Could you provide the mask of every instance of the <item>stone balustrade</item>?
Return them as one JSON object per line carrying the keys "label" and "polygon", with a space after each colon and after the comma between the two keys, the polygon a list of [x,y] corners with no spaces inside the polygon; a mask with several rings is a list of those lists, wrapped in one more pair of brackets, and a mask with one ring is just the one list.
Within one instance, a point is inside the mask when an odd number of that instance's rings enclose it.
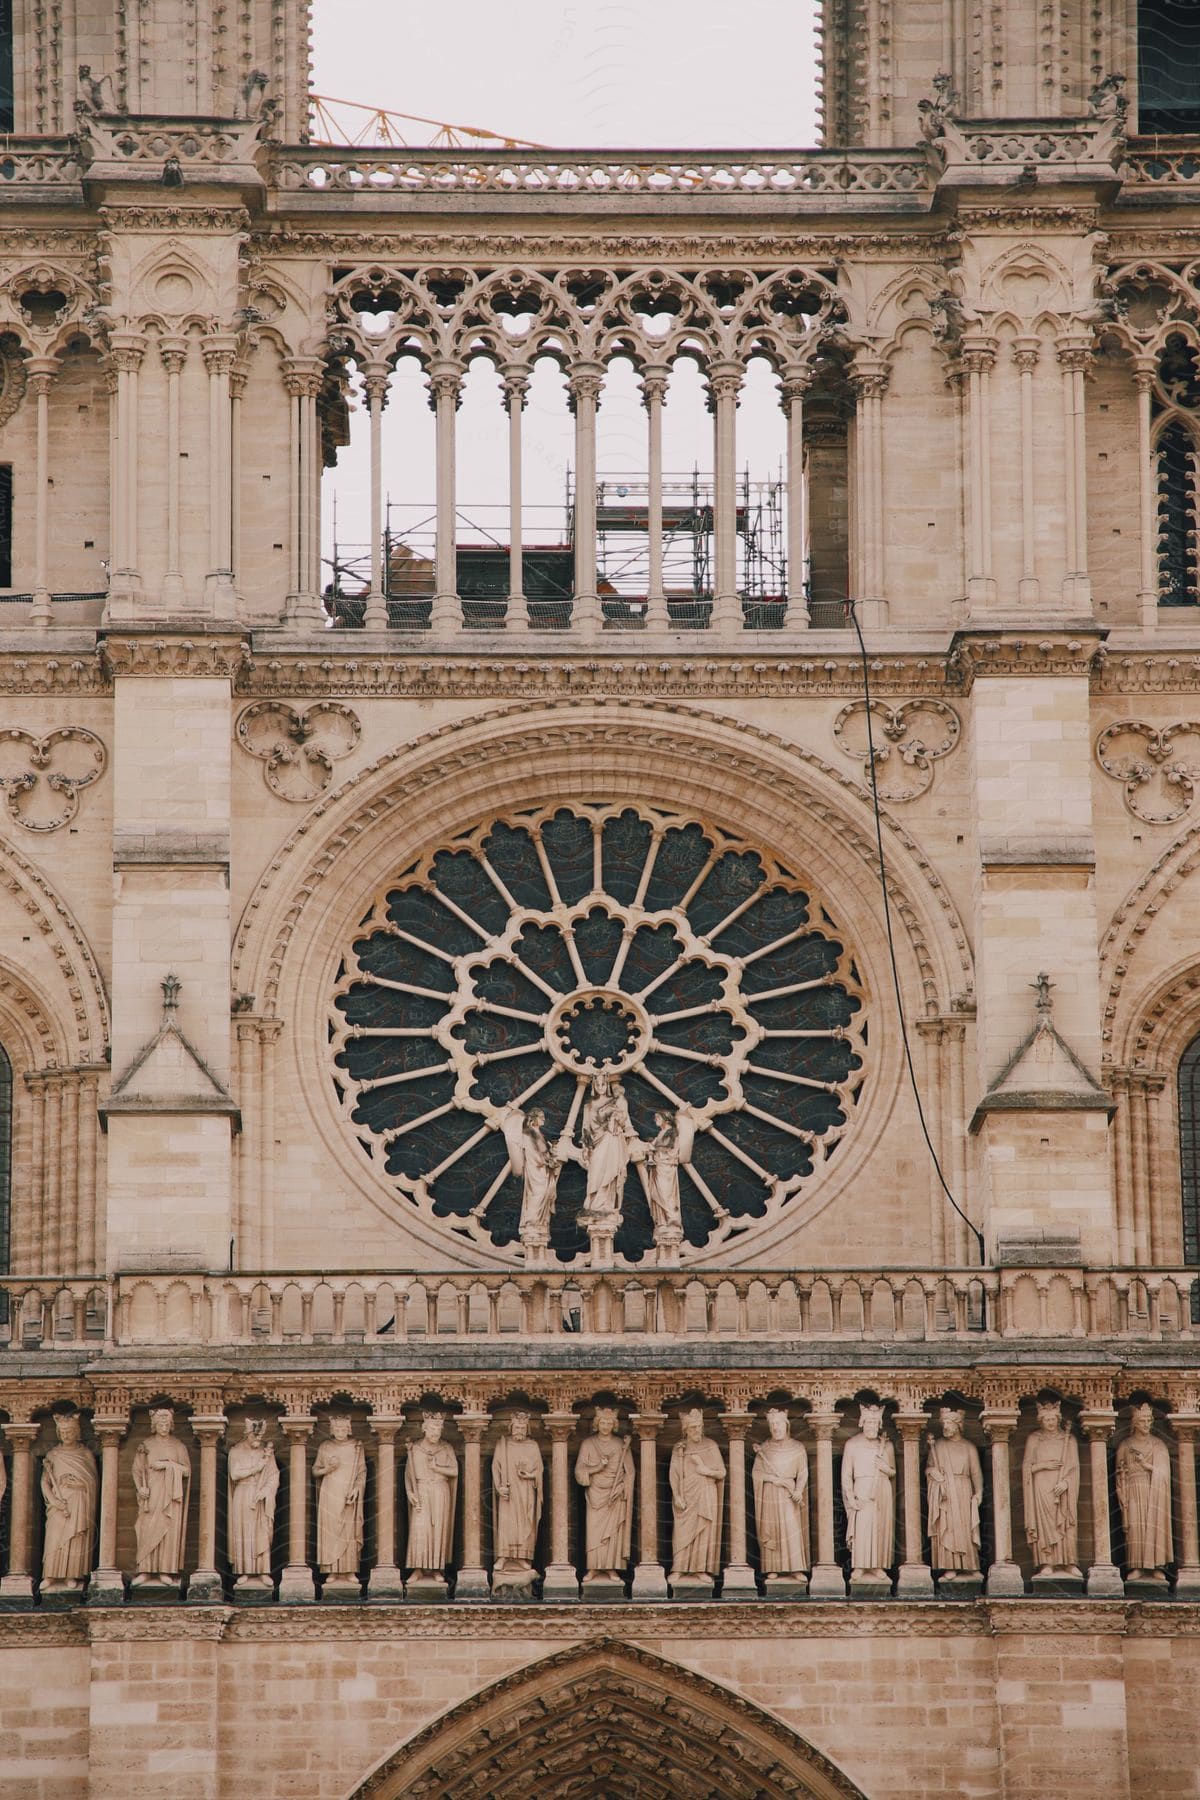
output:
{"label": "stone balustrade", "polygon": [[8,1319],[0,1334],[10,1351],[95,1350],[169,1344],[391,1346],[408,1343],[580,1338],[664,1343],[731,1340],[820,1345],[825,1343],[972,1344],[1072,1339],[1141,1344],[1197,1340],[1191,1301],[1197,1274],[1184,1269],[997,1268],[993,1269],[747,1271],[576,1270],[500,1273],[128,1273],[108,1278],[0,1277]]}
{"label": "stone balustrade", "polygon": [[[803,1371],[753,1368],[624,1375],[601,1367],[547,1376],[520,1369],[265,1374],[197,1369],[184,1372],[148,1368],[45,1383],[0,1383],[11,1523],[0,1608],[150,1600],[273,1603],[460,1600],[947,1599],[1021,1596],[1161,1599],[1200,1596],[1195,1473],[1200,1406],[1194,1363],[1125,1374],[1052,1362],[1001,1365],[974,1361],[950,1376],[888,1367]],[[768,1473],[786,1469],[793,1536],[782,1550]],[[606,1457],[617,1482],[599,1502],[618,1511],[598,1528],[587,1490]],[[519,1532],[503,1513],[521,1469],[529,1485]],[[699,1551],[687,1522],[697,1508],[707,1527]],[[1149,1515],[1132,1489],[1155,1481]],[[864,1455],[874,1483],[860,1484]]]}

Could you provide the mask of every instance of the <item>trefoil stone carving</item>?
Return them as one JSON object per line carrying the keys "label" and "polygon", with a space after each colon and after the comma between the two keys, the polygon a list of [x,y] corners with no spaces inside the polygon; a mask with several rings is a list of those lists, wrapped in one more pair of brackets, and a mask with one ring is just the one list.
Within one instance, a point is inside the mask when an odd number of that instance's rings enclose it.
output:
{"label": "trefoil stone carving", "polygon": [[351,755],[360,740],[361,728],[357,715],[349,708],[335,702],[321,702],[302,710],[278,701],[259,701],[244,709],[237,719],[236,736],[244,751],[264,763],[263,777],[269,789],[283,800],[299,804],[309,804],[327,789],[333,778],[335,763]]}
{"label": "trefoil stone carving", "polygon": [[0,732],[0,785],[11,818],[24,829],[47,834],[69,824],[78,815],[80,791],[95,782],[105,771],[107,756],[103,743],[95,734],[81,727],[63,727],[40,737],[16,727]]}
{"label": "trefoil stone carving", "polygon": [[[899,804],[914,800],[927,792],[934,778],[934,764],[949,755],[960,741],[961,725],[957,712],[946,703],[930,698],[919,698],[893,706],[880,700],[871,701],[871,730],[879,800]],[[869,783],[871,774],[866,701],[854,701],[841,708],[834,722],[833,734],[844,754],[862,760],[864,778]]]}
{"label": "trefoil stone carving", "polygon": [[1185,720],[1158,727],[1137,719],[1113,724],[1098,736],[1095,757],[1104,773],[1123,785],[1125,808],[1146,825],[1170,825],[1185,817],[1191,808],[1200,771],[1200,725]]}

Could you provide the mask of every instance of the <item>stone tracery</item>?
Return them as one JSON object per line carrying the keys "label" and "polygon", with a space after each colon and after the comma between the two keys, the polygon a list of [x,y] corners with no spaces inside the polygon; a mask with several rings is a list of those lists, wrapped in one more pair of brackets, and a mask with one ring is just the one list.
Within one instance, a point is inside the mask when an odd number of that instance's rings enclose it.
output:
{"label": "stone tracery", "polygon": [[365,1148],[415,1206],[476,1242],[503,1247],[524,1236],[518,1215],[531,1178],[519,1148],[537,1107],[544,1144],[526,1159],[539,1168],[553,1150],[555,1193],[539,1197],[552,1216],[551,1241],[560,1260],[581,1256],[597,1183],[591,1108],[616,1076],[629,1116],[623,1180],[613,1176],[616,1252],[635,1261],[647,1251],[668,1187],[678,1191],[684,1252],[743,1234],[756,1218],[775,1215],[844,1135],[864,1074],[860,977],[826,910],[783,865],[727,834],[655,809],[590,805],[528,810],[478,827],[421,859],[374,899],[340,971],[332,1020],[332,1047],[343,1114]]}

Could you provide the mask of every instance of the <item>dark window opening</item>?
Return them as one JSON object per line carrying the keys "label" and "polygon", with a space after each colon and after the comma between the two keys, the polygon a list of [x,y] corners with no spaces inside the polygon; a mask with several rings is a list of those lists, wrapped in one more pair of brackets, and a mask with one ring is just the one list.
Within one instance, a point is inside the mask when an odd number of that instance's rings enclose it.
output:
{"label": "dark window opening", "polygon": [[[1180,1156],[1183,1242],[1183,1263],[1189,1267],[1200,1267],[1200,1037],[1196,1037],[1184,1050],[1178,1069],[1179,1139]],[[1191,1310],[1193,1323],[1200,1322],[1200,1280],[1193,1285]]]}
{"label": "dark window opening", "polygon": [[11,465],[0,464],[0,588],[9,588],[12,584],[12,508],[13,490]]}
{"label": "dark window opening", "polygon": [[1138,15],[1137,111],[1139,133],[1186,134],[1200,132],[1200,7],[1195,0],[1139,0]]}
{"label": "dark window opening", "polygon": [[11,132],[15,127],[14,104],[13,0],[0,0],[0,131]]}
{"label": "dark window opening", "polygon": [[1191,606],[1197,603],[1197,507],[1196,448],[1189,430],[1178,420],[1166,426],[1159,440],[1157,454],[1158,520],[1157,542],[1158,602],[1161,607]]}

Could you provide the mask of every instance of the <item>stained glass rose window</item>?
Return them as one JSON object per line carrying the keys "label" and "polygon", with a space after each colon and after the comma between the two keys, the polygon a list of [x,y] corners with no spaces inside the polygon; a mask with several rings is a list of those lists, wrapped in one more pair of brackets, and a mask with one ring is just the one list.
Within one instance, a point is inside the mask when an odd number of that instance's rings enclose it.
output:
{"label": "stained glass rose window", "polygon": [[364,915],[339,971],[330,1021],[339,1104],[364,1153],[411,1204],[455,1233],[529,1263],[584,1261],[603,1247],[619,1260],[672,1262],[735,1237],[783,1207],[835,1150],[851,1121],[866,1068],[866,1030],[859,973],[830,916],[802,880],[760,849],[695,821],[646,808],[579,804],[513,814],[485,823],[429,853],[390,882]]}

